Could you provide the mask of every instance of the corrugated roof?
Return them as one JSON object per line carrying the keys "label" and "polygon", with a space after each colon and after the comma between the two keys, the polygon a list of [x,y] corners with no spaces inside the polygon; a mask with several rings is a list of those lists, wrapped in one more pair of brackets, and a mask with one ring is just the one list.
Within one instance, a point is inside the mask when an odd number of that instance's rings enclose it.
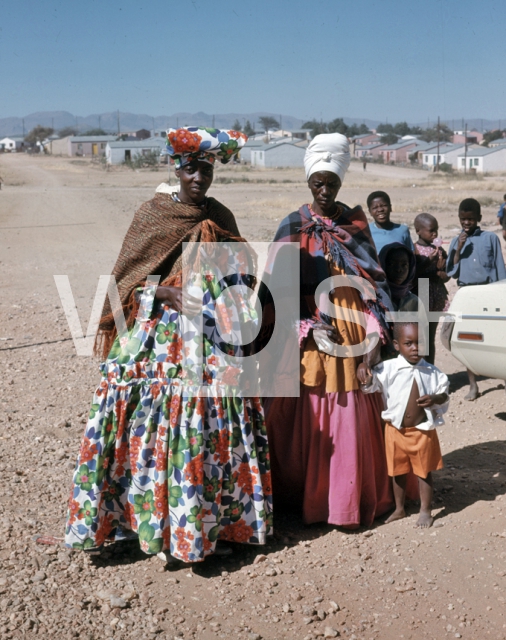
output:
{"label": "corrugated roof", "polygon": [[281,141],[283,142],[279,142],[272,144],[264,144],[260,147],[259,147],[253,150],[258,151],[262,150],[266,151],[269,151],[275,148],[285,145],[289,145],[294,147],[304,149],[305,151],[305,147],[300,147],[300,145],[295,144],[291,142],[285,141]]}
{"label": "corrugated roof", "polygon": [[395,150],[403,148],[407,146],[416,144],[416,141],[412,140],[408,140],[408,141],[397,142],[397,143],[385,147],[384,151]]}
{"label": "corrugated roof", "polygon": [[[500,146],[498,147],[490,148],[486,147],[472,148],[473,149],[468,148],[467,157],[479,157],[487,155],[493,153],[505,151],[506,147],[504,146]],[[457,157],[465,157],[466,155],[464,152]]]}
{"label": "corrugated roof", "polygon": [[146,148],[156,148],[165,149],[166,145],[163,140],[158,141],[155,139],[148,139],[141,141],[110,141],[108,145],[111,149],[118,149],[122,148],[126,149],[135,148],[141,149]]}
{"label": "corrugated roof", "polygon": [[[457,150],[464,147],[464,143],[460,144],[444,143],[446,144],[440,144],[439,149],[439,156],[449,152]],[[437,143],[432,146],[425,150],[425,151],[433,154],[437,154]]]}
{"label": "corrugated roof", "polygon": [[384,146],[385,143],[383,143],[379,141],[375,142],[373,142],[367,145],[360,146],[355,149],[355,151],[368,150],[375,148],[379,146]]}
{"label": "corrugated roof", "polygon": [[71,142],[75,142],[79,143],[86,142],[106,142],[113,141],[117,140],[118,135],[98,135],[96,136],[73,136],[70,138]]}

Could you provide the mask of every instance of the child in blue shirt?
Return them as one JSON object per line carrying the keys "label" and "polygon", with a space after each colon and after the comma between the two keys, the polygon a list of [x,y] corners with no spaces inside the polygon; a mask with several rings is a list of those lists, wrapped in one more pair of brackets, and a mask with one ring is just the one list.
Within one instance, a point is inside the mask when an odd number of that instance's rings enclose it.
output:
{"label": "child in blue shirt", "polygon": [[374,221],[369,226],[376,248],[378,256],[383,246],[397,242],[402,244],[413,253],[414,247],[410,234],[408,226],[404,224],[393,223],[390,219],[392,208],[389,195],[383,191],[375,191],[370,194],[367,199],[368,210]]}
{"label": "child in blue shirt", "polygon": [[[506,279],[506,269],[498,237],[493,233],[482,230],[479,226],[482,217],[480,203],[472,198],[467,198],[460,203],[458,216],[463,231],[451,241],[448,254],[447,267],[447,275],[456,279],[459,286],[482,285]],[[470,385],[469,393],[465,396],[466,400],[475,400],[478,396],[478,389],[475,376],[471,371],[467,369]]]}

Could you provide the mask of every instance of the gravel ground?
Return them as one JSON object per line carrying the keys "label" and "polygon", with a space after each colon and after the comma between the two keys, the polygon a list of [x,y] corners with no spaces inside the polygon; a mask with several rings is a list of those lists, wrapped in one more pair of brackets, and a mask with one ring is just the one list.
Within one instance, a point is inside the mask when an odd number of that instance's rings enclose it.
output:
{"label": "gravel ground", "polygon": [[[503,381],[481,380],[482,395],[474,404],[465,403],[466,379],[462,366],[440,348],[437,363],[451,377],[452,395],[447,424],[439,431],[446,469],[435,474],[435,527],[424,531],[413,528],[418,506],[412,505],[407,519],[386,526],[379,520],[372,529],[348,533],[327,525],[304,527],[298,514],[275,514],[276,541],[265,547],[235,546],[231,558],[210,558],[202,565],[167,570],[157,558],[143,555],[133,541],[111,544],[99,559],[64,549],[58,539],[44,545],[37,536],[62,537],[72,473],[92,394],[99,378],[96,360],[76,356],[52,277],[56,273],[69,274],[82,319],[88,317],[99,273],[108,273],[135,208],[150,196],[163,177],[161,173],[104,172],[88,163],[74,165],[71,160],[10,155],[0,158],[0,171],[6,183],[1,192],[0,364],[3,372],[0,420],[0,638],[82,638],[86,640],[145,638],[307,640],[319,637],[365,640],[466,638],[505,639],[506,525],[505,515],[506,397]],[[280,218],[305,198],[305,188],[297,172],[247,174],[277,183],[219,183],[213,192],[236,212],[242,232],[253,239],[268,239]],[[369,165],[365,178],[353,165],[346,202],[370,181],[374,188],[390,179],[393,202],[408,202],[406,193],[427,196],[423,189],[408,191],[407,183],[431,179],[421,172]],[[442,219],[443,237],[452,237],[450,212]],[[450,195],[457,199],[465,196],[455,186]],[[494,223],[492,206],[484,223]],[[412,195],[412,211],[419,205]]]}

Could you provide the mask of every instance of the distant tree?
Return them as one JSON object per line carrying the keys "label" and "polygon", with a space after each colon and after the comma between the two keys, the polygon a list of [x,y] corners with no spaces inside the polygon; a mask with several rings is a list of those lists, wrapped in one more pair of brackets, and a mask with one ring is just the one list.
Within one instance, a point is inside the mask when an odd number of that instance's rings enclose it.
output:
{"label": "distant tree", "polygon": [[371,133],[370,131],[365,124],[358,125],[354,123],[348,127],[348,132],[347,134],[349,138],[350,138],[354,136],[366,134]]}
{"label": "distant tree", "polygon": [[365,133],[369,133],[369,129],[363,124],[361,125],[353,124],[349,126],[344,122],[343,118],[335,118],[335,119],[327,123],[315,120],[314,119],[303,124],[303,128],[307,129],[311,129],[312,137],[322,133],[339,133],[348,137],[350,137]]}
{"label": "distant tree", "polygon": [[404,122],[400,122],[395,124],[393,128],[393,132],[397,135],[402,136],[408,135],[411,133],[411,129],[405,120]]}
{"label": "distant tree", "polygon": [[336,118],[328,123],[328,131],[331,133],[339,133],[347,136],[349,132],[349,127],[345,123],[342,118]]}
{"label": "distant tree", "polygon": [[269,129],[272,129],[279,128],[280,125],[278,121],[274,118],[270,116],[263,116],[259,118],[259,122],[260,122],[265,132],[267,133]]}
{"label": "distant tree", "polygon": [[[94,128],[96,129],[91,129],[80,135],[91,136],[96,136],[107,135],[107,132],[100,128]],[[148,133],[149,135],[149,130]]]}
{"label": "distant tree", "polygon": [[382,123],[378,125],[377,129],[377,133],[393,133],[393,127],[391,124],[387,123]]}
{"label": "distant tree", "polygon": [[397,135],[395,135],[392,131],[381,136],[381,141],[386,144],[391,145],[397,143],[399,139]]}
{"label": "distant tree", "polygon": [[248,120],[246,120],[243,132],[245,135],[250,136],[255,134],[255,131],[251,125],[250,121]]}
{"label": "distant tree", "polygon": [[78,134],[78,130],[74,127],[72,127],[68,126],[70,127],[65,127],[60,130],[59,129],[58,135],[62,138],[70,136],[74,136]]}
{"label": "distant tree", "polygon": [[453,131],[445,124],[441,123],[439,126],[439,135],[438,132],[438,124],[433,127],[422,131],[421,135],[421,139],[427,142],[435,142],[439,139],[440,142],[447,142],[451,141],[453,135]]}
{"label": "distant tree", "polygon": [[317,135],[324,133],[328,133],[328,127],[327,123],[313,119],[313,120],[305,122],[302,126],[303,129],[311,129],[311,135],[313,138]]}
{"label": "distant tree", "polygon": [[489,143],[493,141],[501,138],[506,137],[506,130],[503,130],[498,129],[491,131],[487,131],[484,135],[483,141],[483,145],[488,147]]}
{"label": "distant tree", "polygon": [[232,126],[232,130],[238,131],[242,131],[242,126],[239,120],[237,118]]}
{"label": "distant tree", "polygon": [[34,146],[37,142],[41,142],[47,138],[54,133],[54,129],[50,127],[42,127],[41,125],[37,125],[26,135],[24,139],[27,143]]}

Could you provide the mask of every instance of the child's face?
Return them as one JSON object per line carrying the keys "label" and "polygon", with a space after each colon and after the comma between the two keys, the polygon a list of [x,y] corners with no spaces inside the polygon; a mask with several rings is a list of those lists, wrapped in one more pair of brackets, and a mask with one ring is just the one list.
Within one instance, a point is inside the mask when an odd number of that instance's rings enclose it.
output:
{"label": "child's face", "polygon": [[391,207],[382,197],[373,199],[369,207],[369,211],[375,222],[381,225],[390,222]]}
{"label": "child's face", "polygon": [[459,211],[459,220],[463,230],[469,235],[472,235],[478,226],[482,216],[475,212],[463,211]]}
{"label": "child's face", "polygon": [[394,347],[410,364],[417,364],[422,358],[418,353],[419,349],[418,326],[415,324],[402,326],[400,335],[398,338],[393,340]]}
{"label": "child's face", "polygon": [[432,244],[433,241],[437,238],[438,234],[438,224],[435,220],[434,222],[428,222],[424,223],[416,230],[418,235],[420,239],[424,241],[428,244]]}
{"label": "child's face", "polygon": [[387,280],[397,285],[403,284],[409,275],[409,267],[410,269],[409,257],[407,251],[399,248],[400,249],[395,249],[389,252],[387,258],[385,265]]}

